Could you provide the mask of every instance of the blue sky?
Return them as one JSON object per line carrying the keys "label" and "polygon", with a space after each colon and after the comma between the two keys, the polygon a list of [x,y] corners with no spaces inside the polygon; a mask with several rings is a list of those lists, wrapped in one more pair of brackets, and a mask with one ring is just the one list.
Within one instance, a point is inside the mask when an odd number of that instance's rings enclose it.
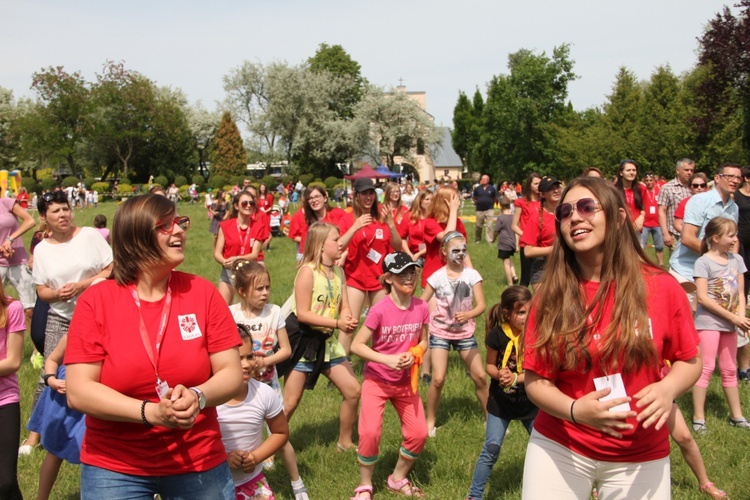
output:
{"label": "blue sky", "polygon": [[396,86],[401,77],[409,90],[427,91],[427,108],[439,124],[451,126],[453,109],[460,89],[472,95],[477,86],[483,93],[491,76],[507,72],[507,55],[522,48],[551,52],[553,47],[568,42],[579,79],[569,84],[570,99],[577,110],[602,104],[611,89],[618,67],[625,66],[645,80],[658,65],[669,64],[676,73],[687,71],[696,63],[697,38],[707,22],[727,3],[713,0],[549,1],[410,0],[367,2],[353,0],[209,2],[185,1],[42,1],[0,0],[0,86],[12,89],[16,97],[30,96],[31,74],[43,67],[63,65],[68,71],[79,71],[91,81],[106,60],[124,60],[128,68],[139,71],[159,84],[182,88],[192,102],[199,100],[210,109],[223,99],[222,76],[245,60],[267,62],[280,59],[294,65],[313,55],[320,43],[341,44],[362,67],[363,76],[379,86]]}

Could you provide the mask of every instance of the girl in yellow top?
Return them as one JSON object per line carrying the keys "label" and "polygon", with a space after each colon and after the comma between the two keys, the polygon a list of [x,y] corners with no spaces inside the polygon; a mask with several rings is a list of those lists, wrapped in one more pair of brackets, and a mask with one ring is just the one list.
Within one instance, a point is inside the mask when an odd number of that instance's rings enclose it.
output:
{"label": "girl in yellow top", "polygon": [[[334,334],[336,329],[352,334],[358,325],[358,319],[352,317],[344,287],[345,281],[343,270],[334,264],[341,256],[338,228],[331,224],[318,222],[310,226],[303,255],[295,281],[292,310],[300,324],[301,329],[308,328],[322,332],[326,336],[321,373],[331,380],[343,396],[340,411],[340,427],[337,447],[340,452],[354,448],[352,436],[360,394],[360,387],[343,347]],[[284,392],[284,407],[287,419],[291,418],[301,399],[308,375],[313,372],[317,360],[302,358],[286,377]]]}

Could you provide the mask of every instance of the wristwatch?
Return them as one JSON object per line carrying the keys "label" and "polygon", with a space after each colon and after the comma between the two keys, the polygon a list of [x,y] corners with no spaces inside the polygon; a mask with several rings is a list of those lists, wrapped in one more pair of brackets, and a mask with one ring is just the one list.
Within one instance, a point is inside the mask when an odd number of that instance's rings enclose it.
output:
{"label": "wristwatch", "polygon": [[199,406],[199,410],[203,410],[205,408],[206,404],[206,398],[203,392],[197,387],[190,387],[189,389],[195,392],[198,397]]}

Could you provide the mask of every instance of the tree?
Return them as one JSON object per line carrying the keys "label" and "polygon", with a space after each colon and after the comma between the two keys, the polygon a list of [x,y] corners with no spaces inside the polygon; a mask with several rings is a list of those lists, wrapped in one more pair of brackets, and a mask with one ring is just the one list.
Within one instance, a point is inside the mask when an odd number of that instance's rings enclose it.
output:
{"label": "tree", "polygon": [[194,147],[197,152],[199,169],[200,173],[205,180],[208,176],[208,164],[210,152],[212,147],[221,117],[218,112],[208,112],[199,101],[195,106],[189,109],[187,114],[188,124],[191,130]]}
{"label": "tree", "polygon": [[327,73],[348,83],[340,87],[340,91],[332,96],[331,109],[341,118],[353,118],[354,108],[361,100],[364,95],[367,82],[361,75],[361,67],[359,63],[353,60],[341,45],[330,46],[325,43],[321,43],[315,55],[308,59],[309,70],[316,74]]}
{"label": "tree", "polygon": [[384,157],[388,167],[392,168],[395,164],[394,157],[399,156],[412,160],[414,155],[420,145],[425,146],[439,142],[439,135],[430,116],[403,92],[385,92],[377,88],[371,88],[355,111],[355,115],[361,117],[369,126],[369,136],[371,148],[368,154],[376,163],[380,163]]}
{"label": "tree", "polygon": [[216,136],[211,157],[212,167],[212,175],[221,175],[227,177],[238,175],[244,175],[247,167],[247,158],[244,151],[242,138],[238,129],[229,111],[225,111],[220,122]]}
{"label": "tree", "polygon": [[458,101],[454,109],[453,118],[452,145],[454,149],[471,171],[474,170],[473,162],[470,156],[470,152],[478,140],[476,133],[477,124],[475,123],[474,110],[472,103],[463,91],[459,91],[459,96]]}
{"label": "tree", "polygon": [[509,56],[509,74],[494,76],[488,86],[488,94],[483,113],[481,144],[496,177],[522,178],[531,171],[552,172],[559,167],[558,149],[555,124],[560,124],[570,118],[571,109],[566,106],[567,84],[577,76],[572,72],[573,62],[569,57],[569,45],[554,48],[552,58],[543,53],[539,54],[523,49]]}
{"label": "tree", "polygon": [[13,94],[11,90],[0,87],[0,168],[5,169],[11,169],[17,166],[20,143],[17,124],[18,112],[13,98]]}

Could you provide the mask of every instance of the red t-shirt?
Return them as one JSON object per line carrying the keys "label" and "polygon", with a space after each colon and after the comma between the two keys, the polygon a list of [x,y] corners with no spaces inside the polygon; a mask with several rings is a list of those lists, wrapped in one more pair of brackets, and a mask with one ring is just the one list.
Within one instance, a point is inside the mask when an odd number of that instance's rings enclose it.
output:
{"label": "red t-shirt", "polygon": [[258,209],[266,213],[272,208],[274,200],[273,194],[268,193],[264,196],[259,194],[256,201],[256,205]]}
{"label": "red t-shirt", "polygon": [[[615,462],[640,462],[660,459],[668,456],[670,451],[667,425],[658,431],[652,426],[646,429],[634,419],[627,420],[636,427],[630,431],[621,431],[623,439],[610,437],[595,429],[551,416],[541,409],[534,423],[534,428],[544,436],[579,454],[595,460]],[[684,291],[670,275],[663,272],[648,276],[644,272],[647,290],[647,308],[652,334],[659,359],[674,361],[691,359],[697,356],[699,339],[695,329],[691,310]],[[555,371],[544,365],[538,350],[530,348],[536,338],[536,305],[533,305],[526,326],[523,367],[549,380],[563,393],[573,398],[580,398],[595,390],[594,379],[605,375],[598,359],[596,341],[591,340],[588,346],[592,359],[592,369]],[[653,366],[622,375],[627,395],[632,396],[648,385],[661,380],[661,366]],[[603,318],[611,318],[614,296],[612,291],[603,302]],[[600,284],[595,282],[582,282],[589,301],[593,299]],[[608,319],[595,326],[599,332],[606,328]],[[639,411],[636,400],[629,403],[632,410]]]}
{"label": "red t-shirt", "polygon": [[543,223],[541,231],[539,225],[540,220],[538,211],[530,216],[523,228],[523,234],[520,238],[519,242],[521,247],[529,246],[538,247],[549,247],[553,245],[556,233],[555,226],[555,215],[544,210],[543,213]]}
{"label": "red t-shirt", "polygon": [[661,189],[656,185],[652,191],[645,189],[642,191],[643,197],[643,206],[645,213],[644,227],[651,228],[659,226],[658,207],[658,196]]}
{"label": "red t-shirt", "polygon": [[420,220],[415,223],[409,222],[408,231],[408,247],[410,251],[414,254],[420,251],[420,245],[425,244],[424,235],[424,230],[423,226],[424,222],[424,219]]}
{"label": "red t-shirt", "polygon": [[392,214],[395,222],[399,236],[404,240],[408,237],[410,221],[411,214],[409,210],[405,205],[401,205],[397,210],[392,210]]}
{"label": "red t-shirt", "polygon": [[[252,215],[250,219],[250,224],[246,230],[240,230],[238,224],[238,219],[234,218],[222,221],[220,227],[223,233],[225,241],[223,251],[223,257],[226,258],[244,255],[251,253],[255,241],[264,242],[270,235],[270,220],[267,214],[257,209]],[[259,262],[264,260],[264,256],[261,249],[257,259]]]}
{"label": "red t-shirt", "polygon": [[[64,364],[87,363],[101,363],[101,383],[129,397],[157,402],[155,371],[142,343],[139,331],[139,313],[129,288],[120,286],[113,280],[106,280],[87,289],[80,297],[69,330]],[[207,407],[199,413],[193,427],[188,430],[173,429],[157,426],[149,428],[140,423],[110,421],[88,416],[81,454],[81,462],[116,472],[144,476],[170,475],[209,470],[227,460],[214,407]],[[200,277],[173,271],[171,280],[172,302],[166,329],[158,359],[159,377],[173,387],[180,383],[187,387],[199,385],[211,377],[210,354],[227,350],[241,344],[237,329],[227,305],[213,284]],[[151,341],[155,343],[165,299],[157,302],[141,301],[141,311]]]}
{"label": "red t-shirt", "polygon": [[690,196],[689,196],[680,201],[680,202],[675,210],[674,215],[674,219],[684,219],[684,215],[685,209],[687,203],[690,198]]}
{"label": "red t-shirt", "polygon": [[[360,290],[367,291],[376,291],[382,288],[378,278],[383,274],[382,263],[383,258],[394,250],[391,246],[391,233],[387,225],[376,220],[355,232],[348,245],[348,254],[344,266],[346,277],[346,284]],[[354,219],[352,214],[352,224]]]}
{"label": "red t-shirt", "polygon": [[[539,201],[528,201],[524,198],[520,197],[514,201],[514,206],[521,210],[521,214],[519,218],[519,227],[523,232],[529,220],[536,216],[536,220],[538,224]],[[525,246],[525,244],[519,241],[520,248]]]}
{"label": "red t-shirt", "polygon": [[[437,239],[437,235],[445,231],[447,223],[440,223],[431,217],[422,220],[424,239],[426,246],[425,262],[422,274],[422,280],[421,287],[426,288],[427,280],[432,274],[445,265],[441,257],[440,252],[441,242]],[[456,222],[456,231],[460,232],[467,239],[466,231],[462,221],[459,217]]]}
{"label": "red t-shirt", "polygon": [[[305,220],[304,209],[299,209],[293,216],[290,225],[288,237],[293,239],[299,236],[301,239],[299,243],[299,253],[304,252],[306,238],[309,228]],[[353,220],[345,211],[339,208],[332,208],[327,211],[325,216],[319,221],[333,224],[339,227],[340,234],[342,235],[351,227]]]}
{"label": "red t-shirt", "polygon": [[22,208],[27,209],[28,209],[28,205],[29,197],[28,193],[19,193],[16,198],[18,203]]}
{"label": "red t-shirt", "polygon": [[647,196],[645,186],[639,183],[637,188],[641,191],[642,209],[638,209],[635,205],[634,195],[633,192],[633,188],[623,189],[626,203],[626,206],[630,209],[631,218],[633,221],[640,216],[640,211],[645,209],[645,200]]}

